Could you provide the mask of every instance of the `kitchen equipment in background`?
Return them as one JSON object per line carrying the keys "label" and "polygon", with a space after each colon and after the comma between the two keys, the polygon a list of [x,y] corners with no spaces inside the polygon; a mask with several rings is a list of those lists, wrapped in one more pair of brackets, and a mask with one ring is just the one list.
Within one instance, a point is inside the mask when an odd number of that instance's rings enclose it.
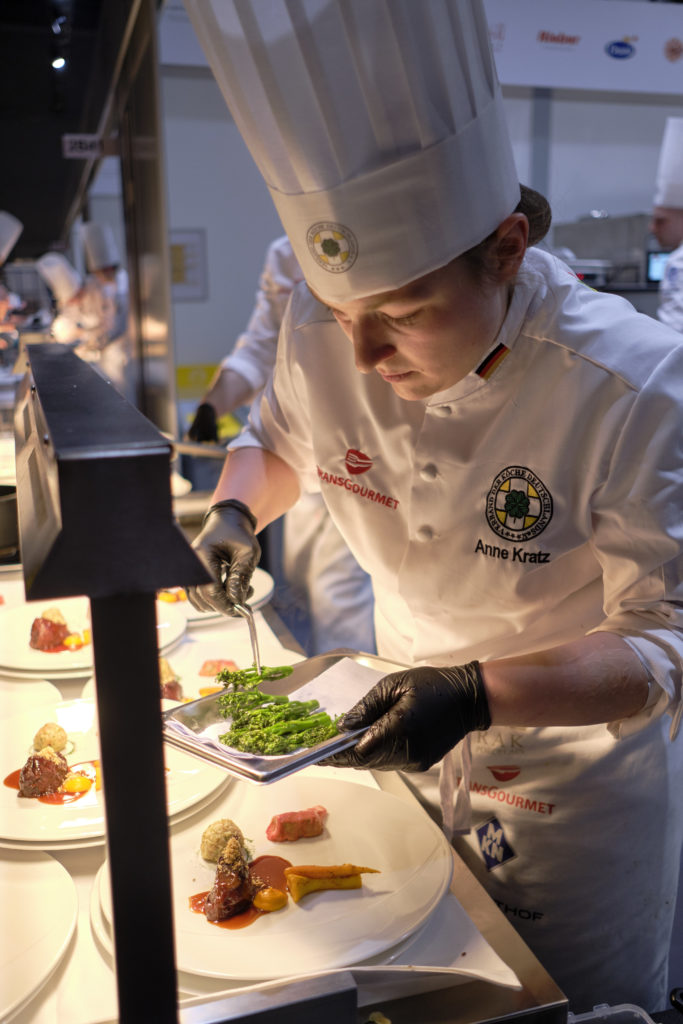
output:
{"label": "kitchen equipment in background", "polygon": [[565,261],[588,283],[596,287],[610,286],[610,290],[616,291],[621,284],[629,286],[646,284],[646,251],[652,240],[648,231],[650,214],[638,213],[624,216],[588,216],[573,222],[554,224],[552,231],[552,250],[565,249],[571,250],[572,258]]}
{"label": "kitchen equipment in background", "polygon": [[19,543],[16,486],[0,484],[0,560],[12,559],[18,554]]}

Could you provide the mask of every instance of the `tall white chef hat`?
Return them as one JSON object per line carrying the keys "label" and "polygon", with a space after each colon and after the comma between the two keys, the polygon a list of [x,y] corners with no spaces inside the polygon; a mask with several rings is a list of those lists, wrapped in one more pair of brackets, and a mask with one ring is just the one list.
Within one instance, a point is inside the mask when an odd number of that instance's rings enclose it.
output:
{"label": "tall white chef hat", "polygon": [[4,211],[0,211],[0,264],[5,263],[12,249],[23,231],[23,223],[17,218],[8,212]]}
{"label": "tall white chef hat", "polygon": [[683,208],[683,118],[667,117],[659,158],[656,180],[656,187],[654,201],[655,206],[678,208]]}
{"label": "tall white chef hat", "polygon": [[271,0],[184,0],[188,14],[233,117],[266,182],[307,281],[326,301],[342,300],[394,289],[443,265],[484,239],[518,205],[520,192],[481,0]]}
{"label": "tall white chef hat", "polygon": [[39,258],[36,264],[38,271],[50,288],[60,309],[79,291],[83,284],[81,276],[68,260],[61,254],[54,252],[48,252]]}
{"label": "tall white chef hat", "polygon": [[81,234],[84,246],[87,266],[89,271],[94,271],[109,267],[118,266],[120,262],[120,257],[113,230],[109,224],[102,224],[94,222],[87,222],[82,225]]}

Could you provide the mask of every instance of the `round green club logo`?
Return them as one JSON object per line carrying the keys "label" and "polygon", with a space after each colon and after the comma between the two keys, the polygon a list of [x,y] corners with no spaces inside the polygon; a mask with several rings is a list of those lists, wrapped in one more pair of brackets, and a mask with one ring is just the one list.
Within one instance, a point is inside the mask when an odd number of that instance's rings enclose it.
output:
{"label": "round green club logo", "polygon": [[486,515],[489,526],[498,536],[511,541],[525,541],[534,538],[544,530],[552,518],[553,508],[552,496],[541,480],[526,467],[512,466],[506,468],[496,476],[488,493],[486,503]]}
{"label": "round green club logo", "polygon": [[330,222],[318,222],[310,227],[307,233],[307,244],[313,258],[320,267],[331,273],[343,273],[349,270],[355,261],[358,253],[358,245],[354,235],[350,230],[341,224]]}

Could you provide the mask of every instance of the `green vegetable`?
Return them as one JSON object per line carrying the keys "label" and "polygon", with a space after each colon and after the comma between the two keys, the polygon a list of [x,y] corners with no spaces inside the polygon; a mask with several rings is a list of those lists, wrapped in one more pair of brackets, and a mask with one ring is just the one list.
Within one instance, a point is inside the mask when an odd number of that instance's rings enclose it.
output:
{"label": "green vegetable", "polygon": [[327,713],[317,711],[319,704],[318,700],[303,701],[291,700],[285,695],[274,695],[263,692],[259,686],[260,682],[282,678],[290,674],[293,667],[283,666],[275,668],[263,667],[260,674],[254,668],[235,671],[221,670],[216,679],[226,684],[226,692],[218,697],[219,710],[223,716],[230,719],[230,730],[219,736],[220,741],[237,750],[256,754],[275,755],[287,754],[301,747],[311,747],[338,734],[337,726]]}

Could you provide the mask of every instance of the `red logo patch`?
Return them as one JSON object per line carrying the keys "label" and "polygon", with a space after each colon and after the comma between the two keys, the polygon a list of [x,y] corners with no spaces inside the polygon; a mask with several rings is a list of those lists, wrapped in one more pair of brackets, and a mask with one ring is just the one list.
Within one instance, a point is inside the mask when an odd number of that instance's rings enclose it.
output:
{"label": "red logo patch", "polygon": [[345,461],[346,468],[349,473],[353,475],[361,474],[368,471],[372,466],[372,460],[362,452],[355,449],[349,449],[346,454]]}
{"label": "red logo patch", "polygon": [[487,767],[497,781],[501,782],[510,781],[517,777],[520,774],[521,768],[515,765],[488,765]]}

